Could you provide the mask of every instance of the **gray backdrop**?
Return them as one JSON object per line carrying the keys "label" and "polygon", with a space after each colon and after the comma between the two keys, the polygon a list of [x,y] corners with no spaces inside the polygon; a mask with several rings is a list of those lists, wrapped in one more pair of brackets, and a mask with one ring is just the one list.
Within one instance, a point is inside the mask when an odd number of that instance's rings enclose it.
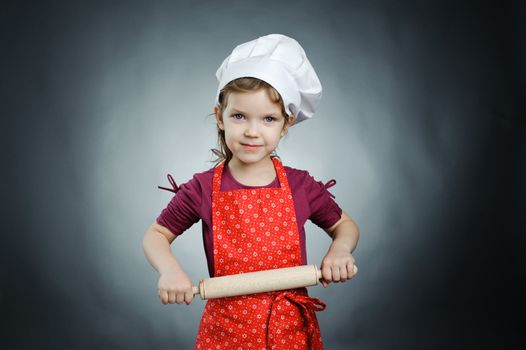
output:
{"label": "gray backdrop", "polygon": [[[191,349],[205,303],[198,298],[190,305],[161,305],[157,296],[157,274],[145,260],[141,245],[143,234],[172,197],[155,186],[167,185],[166,174],[171,173],[179,185],[212,165],[210,148],[217,146],[211,113],[216,86],[215,71],[235,45],[273,32],[292,36],[303,45],[324,87],[323,98],[315,117],[292,128],[277,150],[286,165],[307,170],[319,181],[338,180],[331,192],[362,229],[355,256],[360,273],[353,281],[309,289],[311,295],[325,301],[329,307],[318,315],[326,349],[457,349],[510,348],[522,342],[522,326],[512,318],[523,315],[525,284],[524,232],[526,158],[524,105],[525,11],[517,2],[497,5],[479,2],[472,6],[455,2],[327,1],[134,1],[38,2],[16,1],[1,4],[3,179],[0,313],[3,322],[0,346],[4,349]],[[195,283],[208,275],[199,222],[173,243],[173,251]],[[309,263],[320,265],[331,239],[310,221],[306,226]]]}

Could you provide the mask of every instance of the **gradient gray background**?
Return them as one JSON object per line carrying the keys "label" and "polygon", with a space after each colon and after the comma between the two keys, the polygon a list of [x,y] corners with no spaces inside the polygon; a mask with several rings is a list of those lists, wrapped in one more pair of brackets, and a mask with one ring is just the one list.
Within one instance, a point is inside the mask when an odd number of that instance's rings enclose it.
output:
{"label": "gradient gray background", "polygon": [[[214,72],[235,45],[272,32],[295,37],[304,47],[323,85],[323,99],[314,118],[293,127],[277,151],[286,165],[309,170],[319,181],[338,180],[331,192],[361,228],[361,239],[354,255],[361,272],[350,282],[310,288],[310,294],[325,301],[329,307],[318,315],[326,349],[471,349],[512,348],[524,342],[525,226],[525,45],[524,6],[503,2],[496,6],[484,1],[472,6],[455,2],[333,1],[187,1],[143,1],[29,2],[20,1],[1,4],[2,52],[2,141],[4,149],[0,313],[2,317],[1,349],[191,349],[205,302],[197,299],[190,305],[161,305],[157,297],[157,273],[147,264],[140,245],[144,232],[172,197],[155,186],[168,184],[165,177],[170,172],[179,184],[211,166],[211,148],[216,146],[214,122],[209,115],[217,87]],[[207,272],[199,222],[173,243],[174,252],[196,284]],[[331,241],[321,229],[308,222],[306,227],[309,263],[320,263]]]}

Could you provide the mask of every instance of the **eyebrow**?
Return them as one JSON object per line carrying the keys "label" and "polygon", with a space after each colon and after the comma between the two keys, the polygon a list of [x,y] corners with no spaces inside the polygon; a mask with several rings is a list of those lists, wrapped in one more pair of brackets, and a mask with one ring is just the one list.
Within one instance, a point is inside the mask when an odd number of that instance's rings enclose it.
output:
{"label": "eyebrow", "polygon": [[[277,117],[281,117],[281,113],[279,112],[269,112],[271,113],[266,113],[263,115],[267,116],[272,115]],[[243,111],[236,108],[232,108],[233,113],[234,112],[238,112],[243,114],[247,114],[247,113]]]}

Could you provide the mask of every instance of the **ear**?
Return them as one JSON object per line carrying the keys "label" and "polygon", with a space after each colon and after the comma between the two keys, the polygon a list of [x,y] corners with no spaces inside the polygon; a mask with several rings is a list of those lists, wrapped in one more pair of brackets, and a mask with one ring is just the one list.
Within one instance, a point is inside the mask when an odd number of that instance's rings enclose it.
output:
{"label": "ear", "polygon": [[215,105],[213,109],[214,115],[215,113],[216,122],[218,126],[221,130],[224,130],[224,126],[222,118],[222,114],[220,109],[218,105]]}
{"label": "ear", "polygon": [[293,124],[296,118],[294,114],[290,114],[288,121],[284,126],[281,133],[281,137],[282,137],[288,132],[288,128]]}

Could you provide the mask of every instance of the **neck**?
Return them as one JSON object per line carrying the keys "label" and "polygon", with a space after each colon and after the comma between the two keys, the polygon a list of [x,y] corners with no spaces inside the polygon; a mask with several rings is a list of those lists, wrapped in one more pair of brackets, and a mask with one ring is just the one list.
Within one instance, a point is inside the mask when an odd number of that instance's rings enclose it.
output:
{"label": "neck", "polygon": [[256,163],[249,164],[241,162],[236,158],[232,158],[228,163],[228,167],[232,175],[238,182],[249,185],[265,185],[273,181],[276,175],[273,162],[270,156]]}

